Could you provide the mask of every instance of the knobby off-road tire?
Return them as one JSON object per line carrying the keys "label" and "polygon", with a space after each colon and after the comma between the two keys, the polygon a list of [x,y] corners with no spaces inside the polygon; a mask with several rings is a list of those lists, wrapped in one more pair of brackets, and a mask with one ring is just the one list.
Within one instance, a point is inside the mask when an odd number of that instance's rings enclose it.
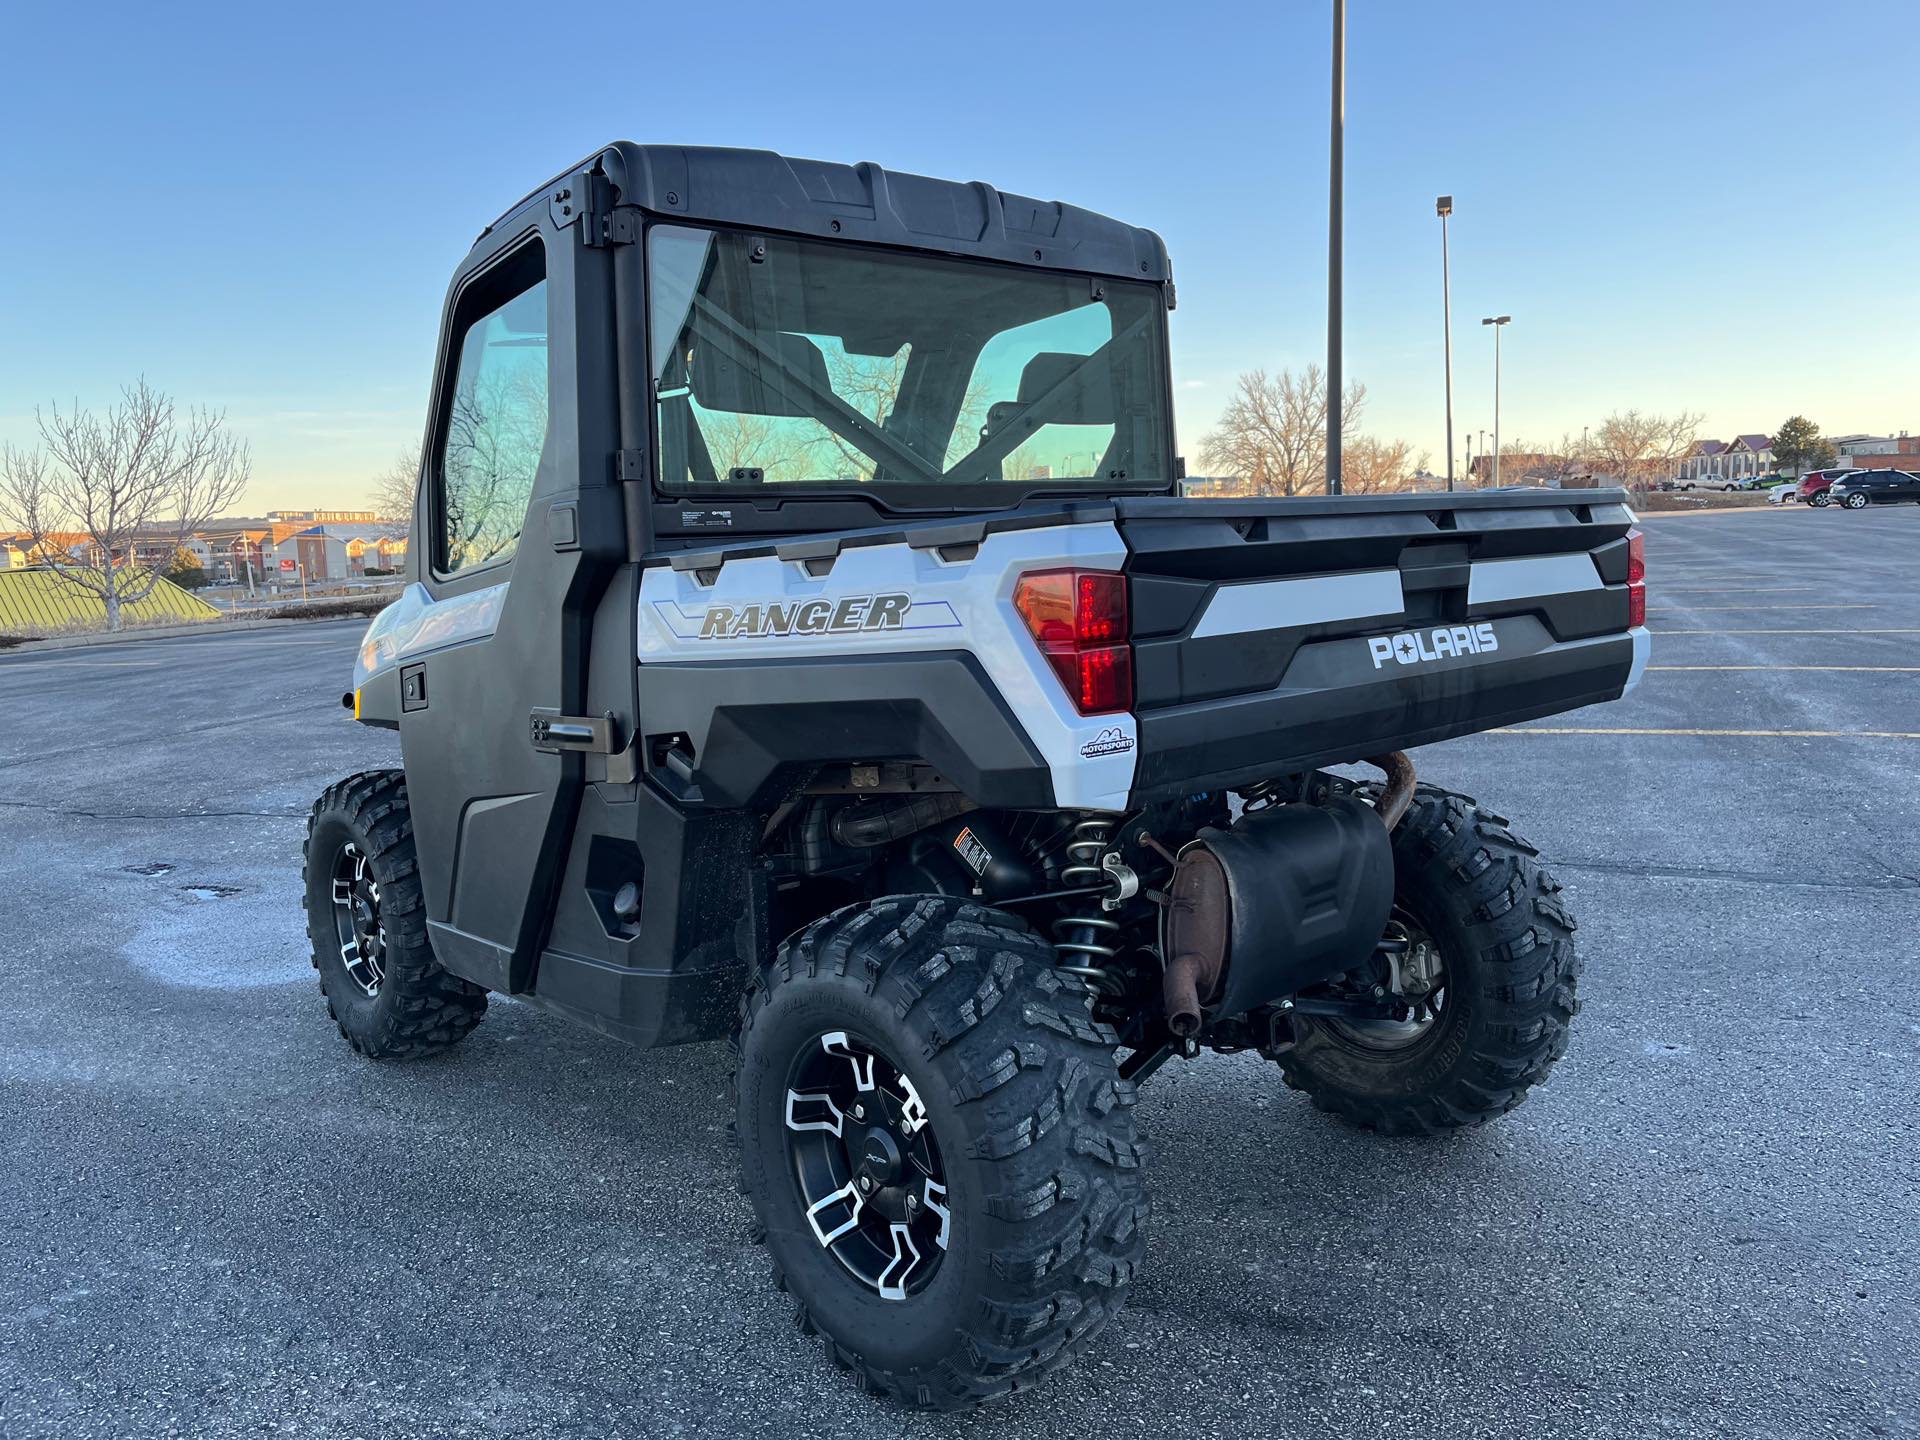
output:
{"label": "knobby off-road tire", "polygon": [[1337,1023],[1316,1016],[1295,1019],[1295,1047],[1276,1056],[1288,1085],[1306,1092],[1316,1106],[1360,1127],[1389,1134],[1430,1134],[1482,1123],[1516,1108],[1566,1052],[1580,966],[1573,943],[1574,921],[1560,898],[1560,886],[1540,864],[1534,847],[1510,833],[1506,821],[1463,796],[1423,786],[1393,835],[1397,905],[1438,943],[1446,982],[1440,1012],[1417,1039],[1397,1047],[1371,1046]]}
{"label": "knobby off-road tire", "polygon": [[[1011,915],[951,897],[910,895],[842,909],[788,939],[743,996],[733,1078],[743,1187],[755,1210],[754,1238],[767,1245],[777,1286],[790,1294],[798,1327],[821,1338],[834,1360],[858,1374],[871,1392],[923,1408],[960,1409],[1032,1384],[1078,1354],[1119,1308],[1145,1247],[1146,1195],[1133,1117],[1134,1087],[1116,1076],[1114,1031],[1093,1019],[1083,986],[1055,972],[1052,947]],[[946,1249],[921,1290],[888,1300],[855,1277],[810,1227],[791,1144],[787,1095],[798,1057],[839,1031],[885,1057],[921,1096],[945,1174],[950,1227]]]}
{"label": "knobby off-road tire", "polygon": [[[328,788],[313,806],[303,850],[303,881],[312,957],[331,1018],[356,1052],[377,1059],[417,1058],[446,1048],[461,1040],[485,1016],[486,991],[445,971],[435,960],[430,944],[403,772],[385,769],[354,775]],[[344,956],[338,917],[341,907],[334,887],[346,855],[348,873],[359,867],[377,892],[380,974],[374,994],[351,970]],[[355,966],[363,978],[371,973],[362,961]]]}

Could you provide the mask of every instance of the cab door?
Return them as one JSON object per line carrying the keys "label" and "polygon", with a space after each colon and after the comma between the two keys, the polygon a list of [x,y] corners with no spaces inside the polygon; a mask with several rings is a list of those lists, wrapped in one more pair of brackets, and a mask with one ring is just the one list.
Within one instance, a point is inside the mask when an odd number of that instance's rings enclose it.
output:
{"label": "cab door", "polygon": [[529,988],[582,790],[584,760],[594,734],[612,735],[604,716],[585,742],[570,736],[585,701],[595,606],[625,555],[619,496],[609,461],[618,449],[612,382],[610,272],[605,251],[585,248],[576,228],[556,228],[544,206],[529,205],[497,225],[458,276],[446,307],[409,571],[429,595],[426,646],[401,672],[401,737],[430,934],[441,965],[497,992]]}

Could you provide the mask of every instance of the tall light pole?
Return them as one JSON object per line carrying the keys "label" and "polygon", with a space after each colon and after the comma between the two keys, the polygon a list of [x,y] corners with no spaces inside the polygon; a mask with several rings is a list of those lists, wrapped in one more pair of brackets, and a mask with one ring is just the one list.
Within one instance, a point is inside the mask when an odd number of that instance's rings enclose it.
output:
{"label": "tall light pole", "polygon": [[1445,369],[1447,479],[1447,488],[1450,493],[1455,487],[1451,366],[1450,277],[1447,221],[1452,209],[1452,197],[1443,195],[1436,199],[1436,210],[1441,222],[1443,262],[1443,314]]}
{"label": "tall light pole", "polygon": [[1327,494],[1342,494],[1341,473],[1342,394],[1342,258],[1345,43],[1345,0],[1333,0],[1332,82],[1331,86],[1328,332],[1327,405],[1328,425],[1326,452]]}
{"label": "tall light pole", "polygon": [[1496,356],[1492,464],[1493,487],[1498,488],[1500,481],[1500,455],[1499,432],[1500,402],[1500,331],[1512,320],[1510,314],[1500,316],[1483,318],[1482,324],[1495,327]]}

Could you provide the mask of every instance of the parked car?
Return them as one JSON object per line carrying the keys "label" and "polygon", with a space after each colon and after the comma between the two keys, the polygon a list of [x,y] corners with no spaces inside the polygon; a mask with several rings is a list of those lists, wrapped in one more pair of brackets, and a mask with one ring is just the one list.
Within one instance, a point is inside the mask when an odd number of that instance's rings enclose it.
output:
{"label": "parked car", "polygon": [[1863,508],[1871,503],[1878,504],[1910,502],[1920,503],[1920,475],[1901,470],[1882,469],[1856,471],[1833,483],[1828,492],[1832,501],[1850,509]]}
{"label": "parked car", "polygon": [[1828,491],[1838,478],[1854,473],[1856,467],[1835,467],[1808,472],[1799,483],[1799,495],[1802,500],[1818,508],[1823,508],[1832,502]]}
{"label": "parked car", "polygon": [[1757,492],[1770,489],[1780,483],[1780,476],[1773,474],[1750,476],[1738,481],[1735,488],[1740,491]]}
{"label": "parked car", "polygon": [[1784,505],[1790,503],[1799,498],[1800,482],[1795,481],[1773,484],[1768,493],[1767,499],[1769,504]]}
{"label": "parked car", "polygon": [[1728,493],[1735,492],[1742,488],[1742,478],[1730,476],[1709,476],[1686,479],[1679,481],[1676,488],[1685,491],[1701,490]]}

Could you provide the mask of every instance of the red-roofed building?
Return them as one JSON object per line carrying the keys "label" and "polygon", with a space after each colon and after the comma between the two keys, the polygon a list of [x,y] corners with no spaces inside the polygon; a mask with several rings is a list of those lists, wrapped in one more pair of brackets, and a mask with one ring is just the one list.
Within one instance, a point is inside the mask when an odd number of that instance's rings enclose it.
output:
{"label": "red-roofed building", "polygon": [[1707,440],[1695,441],[1679,461],[1675,477],[1681,484],[1720,483],[1736,482],[1746,477],[1772,473],[1774,466],[1770,437],[1764,434],[1741,434],[1730,442]]}

